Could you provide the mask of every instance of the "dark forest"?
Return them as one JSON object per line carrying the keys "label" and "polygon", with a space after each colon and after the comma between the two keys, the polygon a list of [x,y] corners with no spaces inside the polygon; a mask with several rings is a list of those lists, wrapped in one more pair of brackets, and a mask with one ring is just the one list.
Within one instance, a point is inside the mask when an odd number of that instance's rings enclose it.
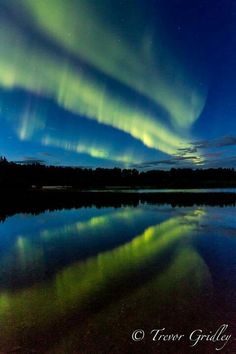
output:
{"label": "dark forest", "polygon": [[124,169],[116,168],[110,169],[102,168],[90,169],[86,168],[70,167],[47,166],[38,163],[32,164],[18,164],[13,162],[9,162],[4,157],[0,159],[0,188],[17,188],[21,189],[30,188],[36,188],[40,189],[44,186],[65,186],[79,189],[106,188],[116,187],[129,188],[199,188],[236,187],[236,173],[233,168],[203,169],[177,169],[173,168],[169,170],[159,170],[139,171],[135,169]]}

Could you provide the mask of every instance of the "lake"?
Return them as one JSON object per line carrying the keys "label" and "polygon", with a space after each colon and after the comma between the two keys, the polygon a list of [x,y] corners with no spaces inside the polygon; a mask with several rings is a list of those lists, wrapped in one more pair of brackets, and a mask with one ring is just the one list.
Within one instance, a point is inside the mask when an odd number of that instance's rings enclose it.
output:
{"label": "lake", "polygon": [[[115,353],[214,353],[217,347],[221,353],[235,353],[236,323],[236,228],[235,207],[204,206],[174,207],[168,204],[158,205],[139,202],[136,206],[110,207],[84,207],[43,212],[39,214],[21,213],[8,217],[0,224],[0,352],[7,353]],[[179,341],[157,336],[153,342],[153,329],[160,329],[160,334],[183,334]],[[137,332],[136,341],[132,339],[132,334],[136,328],[145,332]],[[198,333],[205,333],[208,337],[197,340]],[[227,341],[222,336],[228,334],[233,336]],[[210,338],[219,328],[218,337]]]}

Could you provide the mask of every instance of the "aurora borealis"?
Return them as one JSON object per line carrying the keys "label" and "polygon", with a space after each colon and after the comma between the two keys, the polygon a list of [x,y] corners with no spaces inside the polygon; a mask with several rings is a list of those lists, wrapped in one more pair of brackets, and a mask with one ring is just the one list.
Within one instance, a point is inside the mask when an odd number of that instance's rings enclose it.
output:
{"label": "aurora borealis", "polygon": [[234,166],[236,158],[234,131],[236,109],[235,100],[236,7],[234,1],[179,1],[99,0],[0,0],[0,153],[13,161],[43,160],[48,164],[87,166],[113,166],[146,168],[178,166]]}

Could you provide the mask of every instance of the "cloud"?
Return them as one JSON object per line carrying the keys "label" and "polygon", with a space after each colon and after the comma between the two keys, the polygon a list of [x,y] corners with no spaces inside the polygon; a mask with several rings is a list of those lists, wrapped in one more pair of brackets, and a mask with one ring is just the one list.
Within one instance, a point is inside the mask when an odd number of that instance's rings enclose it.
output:
{"label": "cloud", "polygon": [[235,166],[236,162],[236,156],[232,155],[234,156],[225,156],[222,158],[207,160],[206,161],[204,165],[204,168],[221,168],[219,167],[226,168],[231,168]]}
{"label": "cloud", "polygon": [[219,148],[223,147],[232,146],[236,145],[236,137],[232,136],[224,136],[217,139],[210,140],[206,140],[193,142],[190,144],[196,149],[202,149],[215,148]]}
{"label": "cloud", "polygon": [[131,167],[139,169],[149,169],[153,168],[160,167],[160,166],[164,168],[170,166],[184,167],[188,167],[192,168],[201,163],[201,158],[198,157],[200,156],[196,156],[190,155],[192,156],[175,156],[169,159],[165,159],[154,161],[149,161],[138,164],[135,164],[131,166]]}
{"label": "cloud", "polygon": [[[188,146],[183,146],[178,149],[179,155],[185,157],[191,154],[195,154],[197,157],[201,155],[201,162],[199,157],[198,163],[205,167],[210,167],[231,166],[235,164],[234,156],[229,156],[231,150],[225,149],[228,147],[236,147],[236,137],[228,135],[227,136],[223,136],[215,139],[203,140],[196,141],[190,142]],[[231,154],[232,155],[232,151]]]}
{"label": "cloud", "polygon": [[223,156],[223,152],[214,152],[210,153],[207,153],[202,155],[204,159],[205,158],[214,158]]}
{"label": "cloud", "polygon": [[178,152],[182,155],[185,156],[183,155],[197,153],[197,148],[195,147],[190,146],[188,147],[178,148]]}

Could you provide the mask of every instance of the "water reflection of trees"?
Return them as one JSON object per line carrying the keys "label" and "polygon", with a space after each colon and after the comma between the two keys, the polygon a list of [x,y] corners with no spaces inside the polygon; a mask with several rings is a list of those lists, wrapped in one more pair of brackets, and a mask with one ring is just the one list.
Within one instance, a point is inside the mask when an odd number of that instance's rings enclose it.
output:
{"label": "water reflection of trees", "polygon": [[96,208],[108,207],[119,208],[125,206],[135,207],[142,203],[146,203],[154,205],[158,205],[169,204],[173,207],[188,207],[206,205],[223,207],[236,205],[236,195],[235,193],[189,192],[142,193],[123,191],[124,192],[112,191],[98,192],[66,190],[51,190],[19,191],[9,191],[1,192],[0,212],[0,222],[5,220],[6,217],[19,213],[23,213],[38,214],[48,210],[52,211],[56,210],[87,207],[98,207]]}

